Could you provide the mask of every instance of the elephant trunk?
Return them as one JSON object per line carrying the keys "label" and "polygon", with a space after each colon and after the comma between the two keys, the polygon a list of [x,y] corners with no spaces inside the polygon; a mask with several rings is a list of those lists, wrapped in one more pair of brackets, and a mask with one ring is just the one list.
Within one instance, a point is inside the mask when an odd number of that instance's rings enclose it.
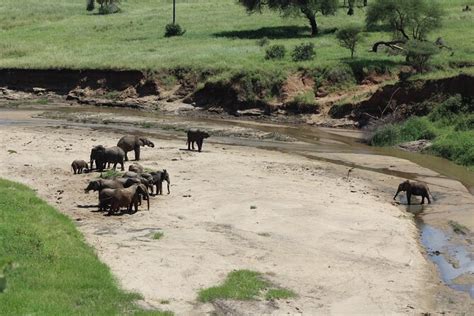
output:
{"label": "elephant trunk", "polygon": [[401,188],[399,188],[396,193],[393,199],[395,200],[401,190],[399,189]]}

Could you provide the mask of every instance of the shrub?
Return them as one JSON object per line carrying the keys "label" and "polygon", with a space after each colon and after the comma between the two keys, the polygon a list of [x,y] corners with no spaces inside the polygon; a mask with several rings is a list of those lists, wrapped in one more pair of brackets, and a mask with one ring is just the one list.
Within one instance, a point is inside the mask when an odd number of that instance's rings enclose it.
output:
{"label": "shrub", "polygon": [[434,154],[442,157],[456,162],[463,165],[470,166],[474,165],[474,131],[467,131],[465,132],[452,132],[445,135],[437,138],[430,150]]}
{"label": "shrub", "polygon": [[301,43],[301,44],[296,46],[293,51],[292,53],[292,57],[294,61],[305,61],[314,59],[315,55],[316,55],[314,43]]}
{"label": "shrub", "polygon": [[284,45],[272,45],[266,49],[266,52],[265,59],[269,60],[272,59],[282,59],[285,57],[286,53],[286,49]]}
{"label": "shrub", "polygon": [[165,37],[182,36],[186,31],[182,29],[182,28],[179,24],[175,24],[172,23],[168,24],[167,24],[165,28]]}
{"label": "shrub", "polygon": [[454,121],[459,113],[466,112],[470,108],[464,104],[461,95],[455,95],[445,100],[445,101],[434,107],[433,111],[428,116],[430,120],[434,122],[438,121],[444,124],[448,124],[454,122]]}
{"label": "shrub", "polygon": [[412,117],[403,123],[400,127],[400,137],[401,141],[413,141],[423,139],[433,140],[436,136],[434,129],[428,120],[424,118]]}
{"label": "shrub", "polygon": [[340,45],[345,48],[349,49],[351,53],[351,58],[353,58],[355,50],[357,45],[361,40],[362,39],[361,32],[361,28],[356,26],[350,26],[341,29],[336,33],[336,37],[338,40]]}
{"label": "shrub", "polygon": [[323,74],[325,80],[333,84],[335,84],[354,83],[355,81],[354,75],[351,68],[349,66],[345,65],[340,65],[332,67],[326,69]]}
{"label": "shrub", "polygon": [[435,54],[439,53],[439,48],[432,43],[424,41],[412,40],[406,44],[405,49],[406,60],[408,64],[412,66],[417,72],[422,72],[427,69],[428,64],[430,60]]}
{"label": "shrub", "polygon": [[474,114],[471,114],[467,116],[461,116],[458,120],[455,126],[455,131],[463,131],[474,130]]}
{"label": "shrub", "polygon": [[267,37],[263,37],[263,38],[257,40],[256,42],[258,46],[263,47],[269,45],[270,41]]}
{"label": "shrub", "polygon": [[389,146],[397,144],[400,138],[400,131],[398,126],[391,124],[387,124],[377,129],[369,141],[370,145],[381,146]]}

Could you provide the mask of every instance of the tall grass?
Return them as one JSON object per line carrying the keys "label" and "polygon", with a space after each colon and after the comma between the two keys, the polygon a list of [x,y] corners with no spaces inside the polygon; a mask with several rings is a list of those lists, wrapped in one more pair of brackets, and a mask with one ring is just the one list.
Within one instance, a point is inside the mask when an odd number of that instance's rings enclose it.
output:
{"label": "tall grass", "polygon": [[5,315],[118,315],[131,314],[168,315],[172,314],[155,311],[144,312],[134,302],[141,297],[134,293],[128,293],[120,289],[107,266],[99,261],[93,250],[85,243],[83,238],[69,219],[37,197],[33,191],[22,185],[0,179],[0,262],[8,260],[12,264],[4,276],[6,280],[6,291],[0,294],[0,314]]}

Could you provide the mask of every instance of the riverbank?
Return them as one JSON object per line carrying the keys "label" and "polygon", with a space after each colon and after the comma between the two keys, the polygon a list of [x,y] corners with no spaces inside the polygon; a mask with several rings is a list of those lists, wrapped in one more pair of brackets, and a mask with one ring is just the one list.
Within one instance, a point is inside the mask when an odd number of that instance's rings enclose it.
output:
{"label": "riverbank", "polygon": [[[218,284],[233,269],[247,268],[267,274],[273,282],[296,292],[299,296],[294,300],[245,304],[240,307],[257,313],[267,310],[277,313],[345,313],[360,308],[359,312],[377,314],[384,312],[399,313],[417,312],[466,311],[471,304],[467,294],[456,292],[439,285],[434,267],[423,256],[417,240],[417,230],[411,214],[390,203],[395,186],[402,180],[395,172],[425,175],[438,201],[425,208],[424,213],[439,216],[456,204],[456,217],[465,206],[466,218],[473,199],[462,185],[403,160],[371,155],[329,152],[311,156],[308,152],[308,145],[300,140],[263,139],[256,133],[244,132],[252,136],[240,138],[230,126],[227,135],[212,137],[201,154],[178,150],[185,147],[180,129],[152,127],[125,127],[113,122],[89,126],[79,122],[33,120],[16,112],[3,112],[0,116],[24,122],[24,126],[2,125],[0,158],[11,163],[0,171],[0,176],[21,181],[37,189],[39,194],[75,220],[88,242],[96,248],[101,259],[108,264],[126,289],[136,290],[143,294],[148,307],[162,307],[161,301],[170,301],[169,308],[179,314],[194,311],[206,312],[212,310],[212,305],[196,304],[197,290]],[[152,199],[151,212],[142,211],[132,216],[108,218],[84,206],[96,204],[96,194],[84,195],[83,189],[93,174],[71,177],[69,165],[72,160],[87,157],[92,144],[113,145],[126,130],[148,134],[159,148],[143,150],[143,165],[150,168],[166,168],[172,175],[171,195]],[[323,160],[345,161],[349,164],[369,164],[374,170],[356,167],[347,179],[348,167]],[[280,148],[284,153],[252,148],[250,144]],[[149,237],[156,232],[164,232],[164,237],[156,242]],[[394,169],[394,175],[389,177],[381,171],[385,168]],[[321,142],[330,146],[340,143],[334,139]],[[205,124],[209,122],[188,121],[187,124]],[[466,223],[472,230],[474,223]]]}

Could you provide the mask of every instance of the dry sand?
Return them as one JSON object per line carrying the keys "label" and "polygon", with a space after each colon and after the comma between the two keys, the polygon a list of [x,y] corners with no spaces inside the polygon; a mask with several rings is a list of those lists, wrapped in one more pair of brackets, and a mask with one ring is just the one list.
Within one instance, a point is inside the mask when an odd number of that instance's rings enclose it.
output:
{"label": "dry sand", "polygon": [[[22,182],[37,190],[38,194],[75,221],[88,242],[96,249],[101,260],[108,264],[124,288],[143,293],[145,306],[170,310],[179,315],[204,314],[216,309],[240,313],[367,315],[396,314],[417,314],[433,310],[431,290],[434,286],[433,268],[422,255],[417,239],[417,230],[412,220],[367,182],[356,178],[344,179],[346,168],[297,156],[250,148],[206,143],[202,153],[184,151],[183,141],[154,139],[157,148],[142,150],[143,166],[154,169],[165,168],[171,173],[171,194],[152,198],[150,211],[143,210],[133,215],[107,217],[96,211],[97,194],[84,194],[83,189],[97,174],[72,175],[69,164],[75,159],[87,159],[91,147],[96,144],[115,145],[121,134],[78,128],[0,126],[0,177]],[[276,284],[294,290],[298,298],[273,302],[260,301],[250,303],[222,302],[215,305],[198,303],[196,299],[199,289],[220,284],[233,269],[249,269],[261,272]],[[150,235],[161,230],[165,236],[160,240],[153,240]],[[169,304],[160,304],[164,300],[169,300]]]}

